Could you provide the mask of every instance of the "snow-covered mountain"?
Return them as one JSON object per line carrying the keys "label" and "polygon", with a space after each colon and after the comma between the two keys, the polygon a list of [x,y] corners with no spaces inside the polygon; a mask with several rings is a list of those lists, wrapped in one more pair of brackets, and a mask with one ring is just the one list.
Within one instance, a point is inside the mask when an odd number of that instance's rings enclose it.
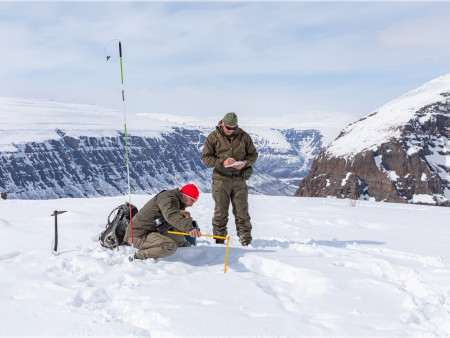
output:
{"label": "snow-covered mountain", "polygon": [[[123,125],[123,113],[106,108],[76,104],[68,104],[50,101],[10,98],[0,98],[0,113],[2,118],[0,122],[0,192],[8,192],[8,198],[39,199],[66,197],[111,196],[127,193],[126,159],[124,131],[118,129]],[[196,121],[180,118],[169,121],[163,117],[147,114],[136,114],[127,123],[131,184],[133,193],[152,193],[191,182],[197,184],[202,191],[210,192],[211,168],[206,168],[201,161],[201,153],[205,139],[219,121],[210,120]],[[312,129],[259,127],[252,124],[247,129],[245,123],[241,126],[251,135],[260,154],[254,173],[249,182],[250,192],[274,195],[292,195],[301,178],[305,177],[313,159],[322,148],[322,133]]]}
{"label": "snow-covered mountain", "polygon": [[333,196],[341,198],[346,197],[364,199],[373,198],[378,201],[421,203],[450,206],[450,74],[437,78],[405,94],[383,106],[369,115],[344,129],[335,141],[322,151],[314,161],[307,177],[301,183],[295,195],[302,196]]}

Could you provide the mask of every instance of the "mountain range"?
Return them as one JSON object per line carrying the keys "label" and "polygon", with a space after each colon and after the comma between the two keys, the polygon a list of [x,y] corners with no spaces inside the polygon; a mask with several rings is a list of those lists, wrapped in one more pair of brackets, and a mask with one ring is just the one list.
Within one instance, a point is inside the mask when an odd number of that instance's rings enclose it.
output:
{"label": "mountain range", "polygon": [[[8,193],[8,198],[33,199],[44,199],[70,197],[114,196],[128,193],[125,145],[125,133],[117,128],[123,125],[121,112],[96,106],[17,98],[0,98],[0,112],[3,118],[0,124],[0,191]],[[152,194],[164,189],[195,183],[201,191],[209,192],[211,183],[211,169],[204,166],[201,159],[201,154],[206,137],[214,128],[218,121],[204,121],[197,123],[180,121],[172,122],[145,114],[135,115],[127,127],[130,170],[131,193],[139,194],[145,193]],[[321,131],[313,129],[278,128],[252,126],[248,129],[244,128],[252,137],[259,154],[253,175],[249,181],[249,191],[256,194],[281,195],[293,195],[300,180],[307,174],[313,159],[323,147]]]}
{"label": "mountain range", "polygon": [[[338,137],[325,148],[326,139],[322,130],[279,124],[267,124],[244,123],[243,127],[251,136],[260,155],[249,183],[249,189],[252,194],[289,195],[312,197],[333,197],[405,203],[416,203],[450,206],[450,74],[437,78],[393,100],[342,130]],[[0,192],[7,192],[9,198],[40,199],[71,197],[113,196],[128,193],[124,131],[117,127],[123,125],[123,114],[117,110],[82,104],[72,104],[43,100],[16,98],[0,98]],[[175,116],[171,119],[157,114],[135,114],[128,126],[128,139],[131,192],[152,194],[164,189],[194,183],[204,192],[210,192],[211,170],[202,164],[201,155],[205,139],[218,122],[206,119],[195,121],[190,117]]]}

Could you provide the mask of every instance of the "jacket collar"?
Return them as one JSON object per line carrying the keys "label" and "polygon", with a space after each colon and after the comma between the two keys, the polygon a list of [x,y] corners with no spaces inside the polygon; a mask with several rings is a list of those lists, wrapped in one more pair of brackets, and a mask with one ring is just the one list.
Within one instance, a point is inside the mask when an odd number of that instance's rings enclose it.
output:
{"label": "jacket collar", "polygon": [[184,202],[183,201],[180,189],[176,187],[175,192],[179,200],[180,203],[180,207],[183,211],[186,207],[186,206]]}

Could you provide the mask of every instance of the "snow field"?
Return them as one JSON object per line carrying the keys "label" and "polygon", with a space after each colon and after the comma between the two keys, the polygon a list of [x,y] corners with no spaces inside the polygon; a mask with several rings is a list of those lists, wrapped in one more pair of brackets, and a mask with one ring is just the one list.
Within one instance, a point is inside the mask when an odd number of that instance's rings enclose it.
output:
{"label": "snow field", "polygon": [[[449,208],[358,201],[354,208],[346,200],[263,196],[250,195],[250,204],[254,239],[250,247],[241,247],[237,239],[232,215],[229,222],[229,234],[232,238],[228,258],[228,272],[224,275],[225,246],[214,245],[211,238],[199,238],[197,247],[181,248],[172,256],[163,259],[127,262],[133,248],[124,246],[118,251],[105,250],[97,242],[98,235],[103,229],[110,211],[128,197],[45,200],[0,200],[0,232],[4,240],[0,249],[1,325],[3,335],[185,336],[189,335],[210,336],[387,336],[413,335],[450,336],[450,229],[448,223],[450,212]],[[211,221],[214,205],[210,194],[201,194],[199,202],[189,210],[205,234],[212,234]],[[55,218],[49,216],[55,210],[69,210],[58,217],[59,233],[59,257],[51,254]],[[132,196],[132,202],[140,208],[151,196]]]}

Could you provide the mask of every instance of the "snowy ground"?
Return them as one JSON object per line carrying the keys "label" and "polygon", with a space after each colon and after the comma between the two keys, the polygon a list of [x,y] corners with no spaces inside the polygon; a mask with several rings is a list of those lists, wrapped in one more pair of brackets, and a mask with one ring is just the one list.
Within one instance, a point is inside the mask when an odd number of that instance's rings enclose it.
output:
{"label": "snowy ground", "polygon": [[[3,239],[0,249],[0,335],[97,335],[188,336],[400,336],[407,335],[450,336],[450,208],[368,202],[359,202],[354,208],[345,200],[258,196],[250,196],[254,241],[250,247],[242,248],[236,239],[234,225],[230,225],[232,238],[228,261],[228,272],[223,274],[225,247],[216,245],[208,238],[202,238],[197,247],[180,249],[172,256],[165,259],[129,262],[130,247],[112,252],[99,246],[96,239],[103,228],[109,211],[127,198],[121,197],[92,199],[28,200],[0,200],[0,233]],[[198,203],[190,211],[198,221],[204,234],[211,233],[210,221],[213,210],[212,195],[202,194]],[[50,215],[55,209],[69,211],[59,217],[60,237],[59,256],[51,255],[54,221]],[[140,207],[148,200],[149,196],[133,196],[133,203]]]}

